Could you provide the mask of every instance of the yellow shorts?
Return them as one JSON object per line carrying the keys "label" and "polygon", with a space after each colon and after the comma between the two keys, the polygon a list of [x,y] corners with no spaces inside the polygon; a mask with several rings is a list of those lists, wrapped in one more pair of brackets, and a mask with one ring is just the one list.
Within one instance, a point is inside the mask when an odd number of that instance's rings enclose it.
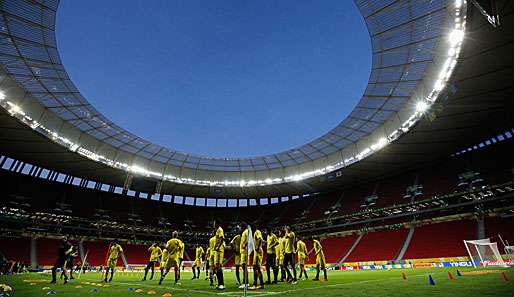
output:
{"label": "yellow shorts", "polygon": [[166,262],[164,267],[166,267],[168,269],[173,268],[178,268],[180,264],[179,260],[177,256],[172,257],[170,256]]}
{"label": "yellow shorts", "polygon": [[238,253],[236,253],[235,258],[235,265],[239,266],[240,264],[241,266],[241,255]]}
{"label": "yellow shorts", "polygon": [[263,254],[256,253],[254,252],[253,262],[253,266],[262,266]]}
{"label": "yellow shorts", "polygon": [[305,265],[305,261],[306,257],[304,254],[298,254],[298,264],[301,265]]}
{"label": "yellow shorts", "polygon": [[203,264],[201,259],[199,258],[195,259],[195,260],[193,264],[193,266],[198,267],[202,267],[202,263]]}
{"label": "yellow shorts", "polygon": [[326,260],[325,259],[324,254],[319,254],[318,256],[317,254],[316,261],[316,265],[318,265],[322,268],[324,268],[326,264]]}
{"label": "yellow shorts", "polygon": [[116,266],[117,262],[117,258],[109,258],[107,263],[107,267],[109,268],[113,268],[113,270]]}
{"label": "yellow shorts", "polygon": [[281,254],[280,254],[277,259],[277,263],[279,266],[283,266],[284,264],[284,256]]}
{"label": "yellow shorts", "polygon": [[208,262],[209,260],[209,267],[212,269],[214,267],[215,263],[215,256],[213,252],[210,256]]}
{"label": "yellow shorts", "polygon": [[165,267],[166,265],[166,261],[167,263],[168,258],[161,258],[160,265],[160,267]]}
{"label": "yellow shorts", "polygon": [[215,252],[215,253],[214,257],[215,255],[214,263],[215,265],[219,265],[222,266],[224,261],[224,252],[223,250],[221,251]]}
{"label": "yellow shorts", "polygon": [[240,255],[240,264],[243,265],[244,265],[244,264],[248,266],[249,264],[249,258],[247,253],[243,252]]}

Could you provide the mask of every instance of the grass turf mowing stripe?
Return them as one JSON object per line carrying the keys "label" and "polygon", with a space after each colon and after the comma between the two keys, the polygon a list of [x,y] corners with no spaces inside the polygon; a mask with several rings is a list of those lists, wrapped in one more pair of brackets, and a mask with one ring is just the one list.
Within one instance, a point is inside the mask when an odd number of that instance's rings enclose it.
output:
{"label": "grass turf mowing stripe", "polygon": [[[339,287],[359,284],[381,282],[395,280],[397,280],[401,277],[389,277],[391,278],[356,281],[348,282],[346,283],[330,284],[319,286],[305,288],[289,289],[282,291],[249,291],[247,295],[269,296],[287,294],[296,292],[300,291],[313,290],[317,290],[325,288]],[[154,285],[140,284],[121,282],[116,282],[114,283],[109,283],[113,286],[120,285],[140,287],[153,288],[160,288],[169,290],[173,291],[173,290],[198,293],[208,295],[215,295],[238,296],[242,293],[238,292],[229,292],[209,291],[166,286],[158,286]],[[428,273],[424,272],[410,274],[410,277],[422,277],[420,276],[428,277]],[[430,274],[444,274],[448,272],[444,271],[442,272],[436,272]]]}

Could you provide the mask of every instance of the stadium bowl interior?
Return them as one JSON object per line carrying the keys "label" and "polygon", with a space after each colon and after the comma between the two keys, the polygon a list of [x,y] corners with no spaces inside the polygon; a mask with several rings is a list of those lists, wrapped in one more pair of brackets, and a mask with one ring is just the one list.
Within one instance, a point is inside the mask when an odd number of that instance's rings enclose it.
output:
{"label": "stadium bowl interior", "polygon": [[[310,143],[272,155],[250,158],[214,158],[183,153],[151,143],[119,127],[97,111],[81,94],[70,79],[60,58],[55,36],[55,19],[59,1],[2,1],[2,28],[3,44],[0,49],[1,59],[2,122],[11,128],[2,140],[2,150],[23,160],[28,157],[37,164],[79,177],[142,192],[215,198],[264,198],[308,194],[363,182],[450,154],[488,134],[487,123],[476,124],[480,118],[487,118],[494,106],[460,104],[455,98],[473,97],[469,89],[460,87],[470,81],[466,71],[458,71],[473,63],[475,73],[486,73],[493,64],[505,62],[493,54],[495,41],[484,32],[469,32],[478,35],[477,39],[465,38],[474,19],[468,20],[468,4],[464,1],[354,1],[367,24],[372,46],[372,68],[367,88],[352,113],[335,128]],[[492,59],[486,63],[472,54],[478,46],[489,52]],[[509,121],[508,108],[505,113],[495,111],[497,126]],[[56,158],[46,158],[49,151]],[[503,107],[504,102],[491,102]],[[467,59],[466,66],[460,62]],[[459,132],[451,127],[460,127]]]}

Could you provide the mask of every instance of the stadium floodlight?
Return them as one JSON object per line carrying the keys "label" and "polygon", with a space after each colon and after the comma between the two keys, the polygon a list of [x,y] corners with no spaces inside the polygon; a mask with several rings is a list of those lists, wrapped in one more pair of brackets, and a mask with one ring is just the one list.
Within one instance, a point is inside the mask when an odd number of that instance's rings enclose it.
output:
{"label": "stadium floodlight", "polygon": [[464,240],[464,244],[468,253],[471,262],[474,268],[476,268],[478,263],[479,265],[486,266],[492,265],[494,266],[507,267],[498,249],[496,242],[491,242],[489,238],[485,239],[473,240]]}
{"label": "stadium floodlight", "polygon": [[449,40],[452,47],[463,41],[464,36],[464,31],[459,29],[455,29],[450,33],[449,38]]}
{"label": "stadium floodlight", "polygon": [[381,138],[380,138],[376,145],[377,145],[377,148],[381,148],[388,144],[388,142],[387,138],[383,137]]}
{"label": "stadium floodlight", "polygon": [[137,174],[145,174],[146,172],[146,170],[145,169],[141,167],[136,165],[132,165],[130,168],[131,171]]}
{"label": "stadium floodlight", "polygon": [[420,112],[421,113],[425,112],[429,106],[428,105],[426,102],[420,101],[416,104],[416,111]]}
{"label": "stadium floodlight", "polygon": [[21,108],[17,105],[13,104],[9,107],[11,107],[10,111],[13,113],[19,113],[21,112]]}

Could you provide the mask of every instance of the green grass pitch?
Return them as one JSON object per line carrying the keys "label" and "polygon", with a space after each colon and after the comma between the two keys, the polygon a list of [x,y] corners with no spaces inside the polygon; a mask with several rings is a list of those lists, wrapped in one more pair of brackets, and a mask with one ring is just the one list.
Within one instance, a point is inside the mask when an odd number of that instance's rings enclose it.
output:
{"label": "green grass pitch", "polygon": [[[308,280],[300,281],[295,285],[281,283],[277,285],[271,285],[262,290],[254,291],[249,291],[248,296],[324,296],[328,297],[333,296],[450,296],[454,297],[463,296],[514,296],[514,269],[500,270],[505,271],[508,281],[504,280],[497,268],[473,269],[462,268],[463,276],[457,277],[455,268],[444,269],[440,268],[436,269],[424,268],[426,269],[347,271],[329,271],[329,282],[324,283]],[[236,288],[234,272],[225,272],[227,290],[217,291],[209,285],[208,281],[203,280],[204,272],[201,280],[190,280],[192,274],[188,272],[183,272],[180,287],[172,284],[173,276],[172,272],[162,286],[157,285],[159,274],[155,275],[154,280],[141,282],[142,273],[124,273],[120,272],[115,275],[113,282],[103,288],[99,273],[87,273],[65,285],[61,281],[56,285],[49,285],[50,275],[46,274],[31,273],[12,276],[0,276],[0,284],[6,284],[14,288],[10,296],[47,296],[48,292],[55,291],[55,296],[71,297],[78,296],[116,297],[137,296],[161,296],[166,293],[170,293],[172,297],[215,296],[243,296],[242,290]],[[433,276],[436,286],[431,286],[428,282],[428,274]],[[448,280],[448,270],[454,275],[454,280]],[[403,281],[401,273],[406,272],[407,280]],[[478,271],[484,274],[478,274],[472,271]],[[309,277],[314,276],[311,270]]]}

